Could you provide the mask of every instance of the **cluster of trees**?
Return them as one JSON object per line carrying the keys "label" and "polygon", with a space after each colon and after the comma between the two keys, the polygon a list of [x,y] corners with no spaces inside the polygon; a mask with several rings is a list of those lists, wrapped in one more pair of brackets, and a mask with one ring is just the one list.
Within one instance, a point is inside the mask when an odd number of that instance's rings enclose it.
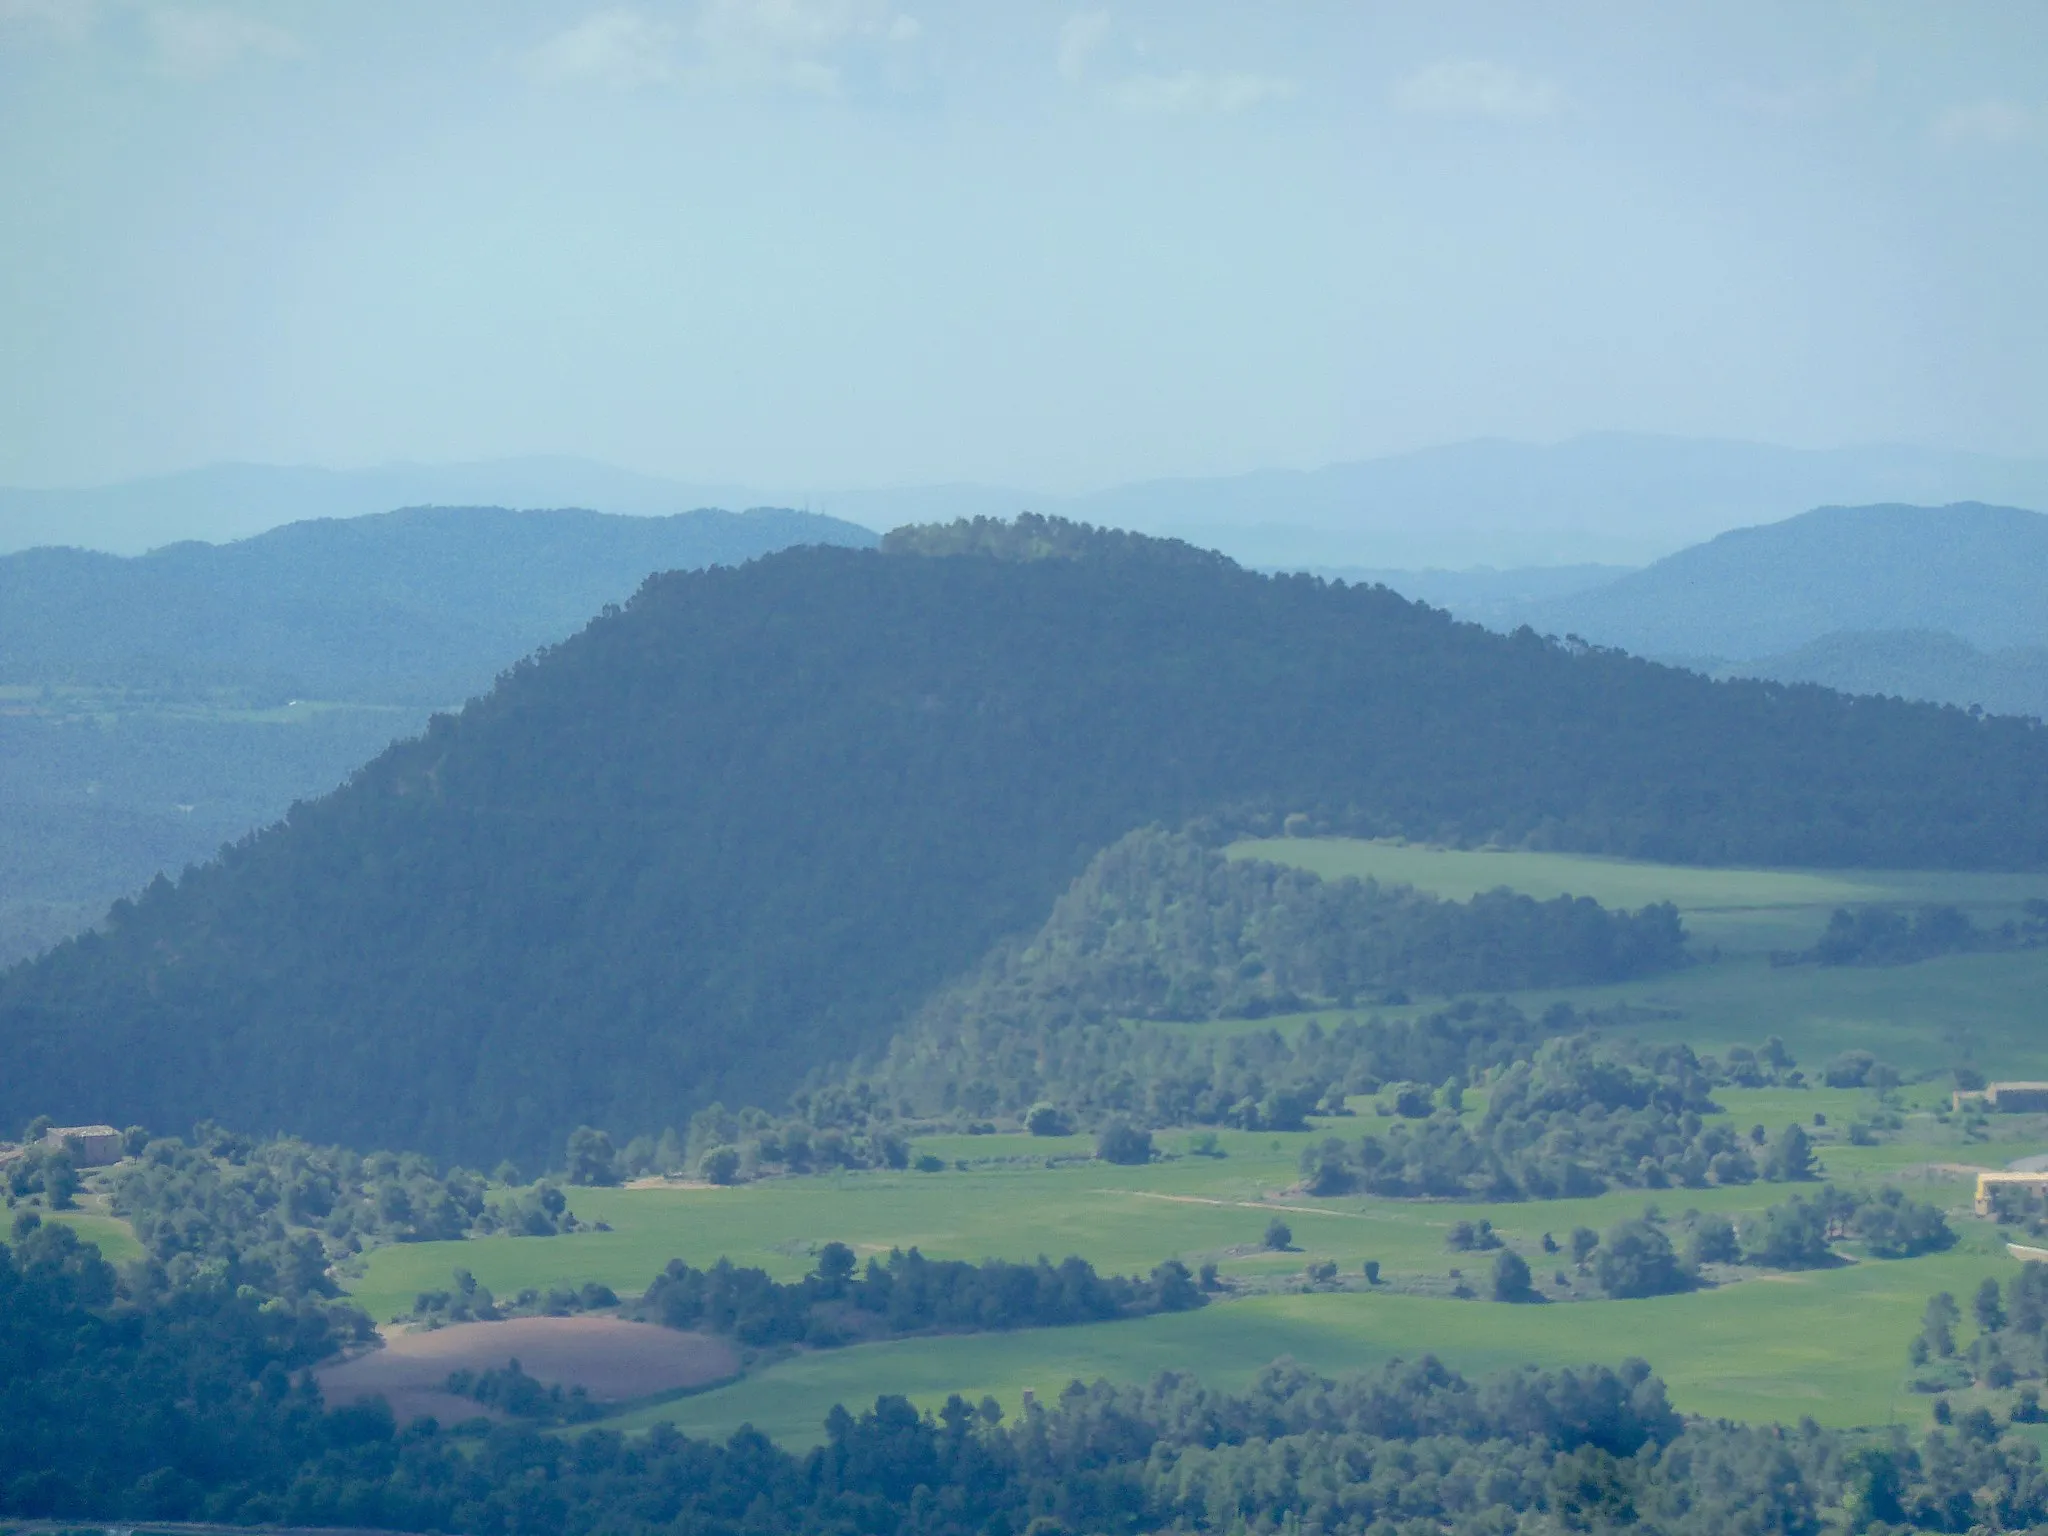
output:
{"label": "cluster of trees", "polygon": [[1199,1307],[1205,1300],[1189,1271],[1176,1260],[1166,1260],[1146,1278],[1098,1275],[1088,1261],[1071,1256],[1056,1266],[1041,1258],[1033,1265],[990,1259],[979,1264],[926,1258],[916,1248],[870,1259],[863,1270],[850,1247],[836,1242],[823,1245],[812,1273],[794,1284],[777,1283],[761,1269],[737,1267],[723,1259],[706,1271],[673,1259],[648,1288],[637,1309],[643,1316],[668,1326],[727,1334],[750,1346],[801,1342],[828,1347],[864,1338],[937,1330],[972,1331],[1059,1326]]}
{"label": "cluster of trees", "polygon": [[241,1281],[285,1297],[336,1294],[327,1270],[332,1259],[382,1243],[452,1239],[474,1234],[549,1235],[578,1227],[561,1191],[548,1184],[493,1195],[485,1177],[459,1168],[443,1172],[424,1156],[313,1146],[293,1138],[254,1140],[203,1122],[192,1139],[133,1137],[143,1144],[106,1179],[111,1206],[130,1221],[147,1252],[176,1275],[205,1264],[222,1264]]}
{"label": "cluster of trees", "polygon": [[[1475,1383],[1427,1358],[1333,1381],[1283,1361],[1234,1394],[1170,1373],[1145,1386],[1075,1385],[1009,1421],[995,1402],[954,1399],[922,1416],[901,1397],[828,1416],[824,1444],[796,1455],[747,1430],[721,1444],[691,1440],[664,1426],[632,1439],[598,1426],[567,1438],[532,1420],[450,1434],[428,1419],[401,1429],[379,1403],[326,1412],[289,1330],[263,1302],[213,1277],[179,1287],[129,1289],[63,1228],[45,1226],[0,1247],[0,1356],[9,1362],[9,1392],[0,1395],[0,1512],[21,1518],[137,1522],[180,1520],[432,1530],[611,1532],[621,1536],[751,1536],[766,1529],[803,1535],[964,1536],[972,1532],[1299,1529],[1354,1536],[1412,1527],[1470,1536],[1530,1527],[1588,1530],[1640,1525],[1682,1536],[1891,1525],[1933,1531],[2021,1528],[2048,1520],[2048,1481],[2031,1446],[1968,1426],[1913,1439],[1680,1420],[1648,1366],[1514,1371]],[[464,1384],[509,1406],[528,1397],[508,1372]]]}
{"label": "cluster of trees", "polygon": [[496,1321],[515,1316],[563,1316],[617,1308],[620,1299],[611,1288],[598,1282],[585,1282],[579,1287],[524,1288],[509,1300],[500,1300],[466,1268],[455,1268],[451,1288],[418,1293],[411,1311],[392,1320],[431,1330],[456,1323]]}
{"label": "cluster of trees", "polygon": [[2029,901],[2024,921],[2009,920],[1992,929],[1983,928],[1956,905],[1926,904],[1908,913],[1892,906],[1868,905],[1835,909],[1820,940],[1805,951],[1773,955],[1778,963],[1812,962],[1827,966],[1908,964],[1952,953],[2021,948],[2048,942],[2048,901]]}
{"label": "cluster of trees", "polygon": [[881,1052],[903,1019],[1007,936],[1032,930],[1097,851],[1139,826],[1305,818],[1312,828],[1715,863],[1814,866],[2037,868],[2048,864],[2048,731],[2025,722],[1757,682],[1723,682],[1532,634],[1494,635],[1376,588],[1257,574],[1180,546],[1028,522],[900,541],[892,553],[808,547],[729,568],[654,576],[626,606],[508,672],[493,690],[208,863],[117,904],[98,929],[0,977],[0,1120],[46,1108],[164,1126],[220,1119],[479,1164],[503,1155],[536,1165],[580,1122],[651,1134],[712,1102],[778,1105],[821,1066]]}
{"label": "cluster of trees", "polygon": [[1844,1239],[1857,1240],[1871,1256],[1882,1259],[1906,1258],[1946,1249],[1957,1240],[1941,1208],[1909,1197],[1891,1185],[1874,1192],[1840,1188],[1828,1183],[1809,1199],[1795,1194],[1742,1223],[1739,1236],[1742,1261],[1778,1269],[1812,1268],[1835,1262],[1834,1243]]}
{"label": "cluster of trees", "polygon": [[2001,1285],[1995,1277],[1985,1277],[1970,1300],[1976,1335],[1965,1350],[1956,1337],[1963,1317],[1952,1293],[1940,1292],[1928,1302],[1920,1332],[1909,1344],[1909,1359],[1916,1372],[1915,1385],[1924,1390],[1939,1390],[1976,1381],[1995,1389],[2048,1380],[2048,1264],[2028,1260]]}
{"label": "cluster of trees", "polygon": [[1542,902],[1501,889],[1458,903],[1407,888],[1351,878],[1326,881],[1312,872],[1260,860],[1232,859],[1190,836],[1150,828],[1131,833],[1099,853],[1057,902],[1031,939],[993,952],[950,1000],[958,1007],[1000,1014],[1035,1014],[1052,1004],[1075,1017],[1185,1020],[1266,1015],[1328,1004],[1344,1007],[1387,992],[1451,994],[1622,980],[1679,966],[1687,960],[1684,927],[1668,902],[1633,913],[1609,911],[1587,897]]}
{"label": "cluster of trees", "polygon": [[449,1374],[444,1386],[451,1394],[472,1399],[484,1407],[523,1419],[545,1424],[583,1423],[601,1416],[603,1408],[591,1400],[586,1389],[578,1384],[566,1390],[559,1384],[543,1383],[525,1373],[516,1356],[504,1367],[490,1367],[479,1373],[463,1368]]}
{"label": "cluster of trees", "polygon": [[1647,1048],[1615,1045],[1581,1032],[1552,1039],[1494,1075],[1485,1113],[1472,1125],[1457,1111],[1454,1094],[1396,1093],[1393,1125],[1350,1141],[1334,1136],[1303,1150],[1303,1189],[1314,1196],[1363,1191],[1385,1196],[1477,1196],[1494,1200],[1570,1198],[1598,1193],[1614,1184],[1664,1188],[1812,1178],[1816,1167],[1810,1137],[1796,1124],[1770,1140],[1704,1119],[1717,1111],[1696,1057],[1682,1045]]}
{"label": "cluster of trees", "polygon": [[1593,1018],[1560,1003],[1533,1018],[1505,1001],[1464,999],[1427,1015],[1346,1017],[1329,1029],[1312,1020],[1290,1038],[1271,1028],[1216,1039],[1164,1025],[1078,1021],[1055,1006],[1031,1014],[989,1013],[947,1002],[921,1015],[880,1065],[853,1080],[875,1100],[917,1115],[1028,1115],[1036,1105],[1051,1105],[1066,1123],[1086,1126],[1119,1115],[1143,1126],[1224,1125],[1253,1130],[1300,1130],[1311,1114],[1341,1114],[1346,1096],[1377,1093],[1388,1084],[1467,1082],[1531,1054],[1546,1038],[1583,1029]]}

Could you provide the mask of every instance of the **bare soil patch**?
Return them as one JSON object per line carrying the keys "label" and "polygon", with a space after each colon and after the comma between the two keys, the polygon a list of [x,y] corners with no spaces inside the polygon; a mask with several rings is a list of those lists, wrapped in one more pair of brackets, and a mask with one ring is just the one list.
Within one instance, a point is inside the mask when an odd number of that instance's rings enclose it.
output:
{"label": "bare soil patch", "polygon": [[479,1404],[444,1390],[447,1376],[460,1368],[480,1372],[519,1359],[523,1371],[544,1383],[583,1387],[594,1401],[621,1402],[703,1385],[729,1377],[739,1371],[738,1353],[723,1339],[610,1317],[588,1316],[518,1318],[496,1323],[465,1323],[429,1331],[409,1331],[388,1337],[384,1347],[320,1369],[316,1374],[328,1402],[336,1406],[382,1395],[400,1423],[428,1414],[450,1424],[485,1413]]}

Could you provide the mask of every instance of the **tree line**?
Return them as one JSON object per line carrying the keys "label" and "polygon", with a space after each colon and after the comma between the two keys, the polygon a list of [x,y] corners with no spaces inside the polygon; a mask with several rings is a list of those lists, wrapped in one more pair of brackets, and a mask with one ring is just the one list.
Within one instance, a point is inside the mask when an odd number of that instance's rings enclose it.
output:
{"label": "tree line", "polygon": [[[1241,1392],[1220,1391],[1173,1372],[1142,1386],[1074,1383],[1016,1416],[957,1397],[923,1415],[899,1396],[828,1414],[823,1445],[795,1454],[746,1429],[722,1443],[692,1440],[663,1425],[632,1439],[597,1424],[571,1438],[544,1433],[535,1421],[449,1432],[428,1419],[400,1428],[380,1402],[327,1412],[288,1328],[260,1300],[208,1275],[176,1288],[131,1287],[64,1228],[46,1224],[0,1246],[0,1352],[10,1387],[0,1398],[0,1514],[84,1521],[194,1520],[588,1536],[755,1536],[766,1529],[808,1536],[966,1536],[970,1533],[1318,1530],[1348,1536],[1411,1528],[1474,1536],[1510,1530],[1651,1528],[1681,1536],[1899,1526],[1931,1531],[2022,1528],[2048,1520],[2048,1482],[2034,1447],[1973,1420],[1924,1438],[1681,1419],[1647,1365],[1512,1371],[1474,1382],[1427,1357],[1333,1380],[1282,1361]],[[468,1387],[510,1402],[521,1390],[508,1373]]]}
{"label": "tree line", "polygon": [[704,1270],[673,1259],[640,1299],[636,1314],[678,1329],[706,1329],[754,1346],[801,1343],[825,1348],[869,1338],[929,1331],[973,1331],[1062,1326],[1200,1307],[1206,1300],[1184,1264],[1169,1258],[1144,1278],[1099,1275],[1086,1260],[1072,1255],[1060,1263],[932,1260],[913,1248],[871,1258],[863,1269],[848,1246],[833,1241],[821,1247],[813,1271],[795,1283],[777,1283],[764,1271],[723,1260]]}

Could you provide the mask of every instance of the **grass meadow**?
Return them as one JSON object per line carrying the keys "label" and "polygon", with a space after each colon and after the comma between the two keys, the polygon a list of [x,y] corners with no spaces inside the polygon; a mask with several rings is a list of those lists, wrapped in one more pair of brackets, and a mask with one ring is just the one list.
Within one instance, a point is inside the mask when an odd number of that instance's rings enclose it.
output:
{"label": "grass meadow", "polygon": [[[1187,1155],[1184,1136],[1160,1138],[1171,1159],[1136,1168],[1045,1160],[1080,1151],[1078,1138],[932,1136],[917,1146],[949,1160],[944,1173],[851,1173],[738,1187],[576,1190],[574,1209],[614,1230],[552,1239],[490,1239],[381,1248],[354,1294],[380,1318],[405,1309],[418,1289],[444,1286],[459,1263],[496,1291],[594,1278],[634,1293],[673,1255],[702,1266],[723,1255],[791,1279],[807,1271],[814,1248],[835,1239],[868,1253],[915,1245],[933,1257],[1024,1259],[1080,1253],[1105,1271],[1142,1272],[1166,1257],[1212,1263],[1241,1292],[1195,1313],[1062,1330],[911,1339],[765,1361],[732,1386],[631,1412],[611,1422],[630,1429],[665,1420],[693,1433],[725,1434],[745,1423],[798,1444],[815,1439],[827,1408],[897,1390],[929,1406],[955,1391],[1017,1409],[1024,1388],[1054,1394],[1073,1379],[1143,1380],[1162,1369],[1186,1370],[1221,1384],[1242,1383],[1281,1354],[1330,1372],[1431,1351],[1468,1370],[1647,1357],[1665,1377],[1682,1409],[1716,1415],[1856,1424],[1924,1420],[1929,1400],[1901,1392],[1906,1346],[1928,1297],[1943,1288],[1965,1297],[1981,1278],[2013,1267],[1994,1229],[1967,1216],[1972,1166],[1993,1167],[2048,1147],[2048,1123],[2033,1116],[1995,1123],[2001,1139],[1980,1142],[1920,1111],[1896,1139],[1863,1148],[1829,1137],[1878,1105],[1862,1090],[1736,1090],[1719,1096],[1737,1125],[1828,1117],[1820,1145],[1828,1177],[1847,1183],[1890,1181],[1952,1209],[1963,1240],[1952,1252],[1904,1261],[1856,1260],[1828,1270],[1749,1278],[1690,1295],[1624,1303],[1603,1300],[1564,1257],[1543,1254],[1546,1231],[1562,1245],[1575,1225],[1601,1229],[1654,1203],[1670,1218],[1692,1209],[1742,1216],[1787,1196],[1786,1185],[1611,1193],[1587,1200],[1500,1204],[1310,1198],[1289,1192],[1300,1148],[1324,1134],[1357,1135],[1367,1118],[1331,1120],[1307,1134],[1222,1133],[1219,1158]],[[1454,1222],[1484,1217],[1530,1261],[1551,1301],[1527,1307],[1449,1298],[1454,1268],[1483,1296],[1492,1255],[1450,1252],[1444,1239]],[[1289,1252],[1266,1251],[1260,1240],[1275,1214],[1293,1229]],[[1327,1261],[1339,1265],[1341,1290],[1309,1283],[1306,1268]],[[1382,1264],[1382,1287],[1366,1290],[1360,1273],[1367,1258]]]}
{"label": "grass meadow", "polygon": [[[1830,1088],[1729,1090],[1716,1095],[1737,1127],[1812,1125],[1829,1179],[1893,1183],[1950,1208],[1963,1240],[1947,1254],[1743,1279],[1687,1295],[1632,1302],[1593,1300],[1591,1282],[1543,1251],[1542,1237],[1607,1226],[1654,1203],[1671,1218],[1693,1208],[1742,1216],[1786,1197],[1786,1186],[1615,1192],[1590,1200],[1494,1205],[1292,1195],[1302,1148],[1325,1135],[1356,1136],[1375,1122],[1370,1100],[1304,1134],[1218,1132],[1216,1156],[1195,1155],[1193,1133],[1160,1133],[1161,1160],[1140,1168],[1093,1163],[1088,1137],[927,1135],[913,1149],[943,1160],[941,1173],[845,1173],[724,1188],[575,1189],[578,1217],[611,1229],[548,1239],[493,1238],[387,1247],[369,1254],[350,1291],[380,1321],[409,1310],[418,1291],[445,1288],[461,1266],[499,1294],[596,1279],[631,1297],[674,1256],[704,1266],[723,1256],[794,1280],[828,1240],[874,1255],[898,1246],[958,1259],[1084,1256],[1104,1272],[1142,1273],[1167,1257],[1216,1265],[1231,1293],[1194,1313],[1059,1330],[918,1338],[761,1360],[736,1384],[631,1410],[607,1422],[629,1429],[669,1421],[691,1433],[725,1435],[745,1422],[793,1444],[814,1442],[828,1407],[899,1391],[930,1407],[954,1392],[1016,1410],[1027,1388],[1049,1397],[1074,1379],[1142,1380],[1167,1368],[1239,1385],[1280,1355],[1327,1373],[1430,1351],[1467,1370],[1648,1358],[1684,1410],[1732,1418],[1850,1425],[1925,1421],[1930,1400],[1902,1391],[1906,1350],[1928,1296],[1943,1289],[1965,1299],[1982,1278],[2014,1267],[1994,1228],[1967,1215],[1973,1169],[2048,1150],[2048,1116],[1996,1117],[1987,1135],[1946,1120],[1947,1068],[1969,1063],[1995,1077],[2048,1077],[2048,950],[1954,956],[1900,968],[1772,966],[1768,951],[1810,945],[1835,907],[1849,902],[1955,902],[1989,924],[2048,889],[2040,877],[1693,869],[1555,854],[1451,851],[1397,843],[1293,839],[1239,844],[1232,852],[1412,885],[1455,898],[1503,885],[1543,899],[1568,892],[1627,907],[1670,898],[1682,908],[1701,963],[1641,982],[1516,996],[1531,1011],[1558,1000],[1618,1012],[1617,1031],[1713,1051],[1780,1035],[1811,1074],[1840,1050],[1866,1048],[1919,1079],[1893,1098],[1906,1124],[1876,1146],[1849,1145],[1845,1127],[1884,1108],[1868,1091]],[[1551,1301],[1518,1306],[1451,1298],[1454,1268],[1483,1295],[1492,1255],[1450,1253],[1444,1238],[1454,1223],[1485,1218],[1530,1262]],[[90,1213],[65,1217],[119,1258],[135,1246],[121,1224]],[[1299,1027],[1324,1013],[1186,1026],[1202,1034]],[[1289,1251],[1268,1251],[1260,1239],[1276,1214],[1293,1229]],[[1340,1286],[1311,1284],[1306,1268],[1336,1263]],[[1360,1270],[1377,1259],[1386,1284],[1367,1290]]]}

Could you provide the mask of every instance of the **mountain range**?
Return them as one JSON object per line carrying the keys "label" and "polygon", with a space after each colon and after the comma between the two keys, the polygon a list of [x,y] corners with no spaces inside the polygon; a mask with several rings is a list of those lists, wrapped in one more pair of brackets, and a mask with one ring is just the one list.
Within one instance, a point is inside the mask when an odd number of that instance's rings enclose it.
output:
{"label": "mountain range", "polygon": [[1542,633],[1568,635],[1720,675],[1813,683],[1843,691],[1980,707],[1991,712],[2048,717],[2048,516],[2017,508],[1964,503],[1946,506],[1823,507],[1771,524],[1734,530],[1634,571],[1587,567],[1495,572],[1374,572],[1372,578],[1503,632],[1527,624]]}
{"label": "mountain range", "polygon": [[1343,831],[1723,863],[2039,869],[2048,863],[2048,735],[2025,723],[1754,682],[1720,682],[1603,650],[1489,632],[1377,588],[1259,575],[1189,546],[1033,519],[898,532],[879,551],[813,546],[648,581],[628,604],[505,673],[493,689],[213,861],[118,904],[102,927],[0,977],[0,1122],[34,1113],[180,1127],[205,1114],[242,1127],[467,1158],[546,1155],[579,1120],[627,1134],[678,1125],[710,1101],[770,1103],[837,1062],[881,1049],[918,1002],[1009,935],[1031,930],[1095,852],[1140,826]]}
{"label": "mountain range", "polygon": [[1145,480],[1064,494],[970,483],[846,489],[676,481],[573,458],[530,458],[444,466],[398,465],[348,471],[256,465],[226,465],[107,486],[51,490],[0,489],[0,551],[57,543],[131,554],[187,538],[240,539],[292,521],[373,514],[408,505],[576,506],[623,514],[666,514],[697,507],[799,506],[875,529],[1029,510],[1190,540],[1255,566],[1388,568],[1642,564],[1733,528],[1772,522],[1820,505],[1975,500],[2048,508],[2048,461],[1891,446],[1814,450],[1732,441],[1607,432],[1544,445],[1485,439],[1307,469]]}

